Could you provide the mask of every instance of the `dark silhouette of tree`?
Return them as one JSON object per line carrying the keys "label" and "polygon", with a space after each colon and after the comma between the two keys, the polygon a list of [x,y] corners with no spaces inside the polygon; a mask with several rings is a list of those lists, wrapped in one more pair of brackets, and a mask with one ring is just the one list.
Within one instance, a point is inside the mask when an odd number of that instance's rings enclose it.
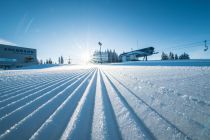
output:
{"label": "dark silhouette of tree", "polygon": [[60,64],[64,64],[64,60],[62,55],[60,58]]}
{"label": "dark silhouette of tree", "polygon": [[51,64],[53,63],[51,59],[52,58],[49,58],[48,63]]}
{"label": "dark silhouette of tree", "polygon": [[[114,63],[119,61],[119,59],[118,55],[115,50],[107,50],[109,49],[105,50],[104,52],[101,52],[104,56],[104,57],[108,57],[107,60],[103,60],[106,61],[106,63]],[[100,61],[100,57],[99,54],[101,53],[99,51],[95,51],[93,57],[92,62],[97,63],[101,62]]]}
{"label": "dark silhouette of tree", "polygon": [[175,54],[175,60],[178,60],[179,59],[177,54]]}
{"label": "dark silhouette of tree", "polygon": [[185,53],[185,52],[178,57],[178,55],[176,54],[174,55],[171,51],[168,56],[166,53],[162,52],[161,59],[162,60],[179,60],[177,59],[181,60],[186,59],[190,59],[189,54]]}
{"label": "dark silhouette of tree", "polygon": [[49,60],[47,58],[45,63],[48,64],[49,64]]}
{"label": "dark silhouette of tree", "polygon": [[169,58],[167,54],[163,52],[162,52],[161,56],[161,60],[168,60]]}
{"label": "dark silhouette of tree", "polygon": [[59,56],[58,60],[58,64],[61,64],[61,60]]}
{"label": "dark silhouette of tree", "polygon": [[112,59],[111,52],[112,54],[111,50],[109,50],[107,51],[108,55],[108,63],[111,63],[112,61]]}
{"label": "dark silhouette of tree", "polygon": [[174,60],[174,55],[171,51],[169,54],[169,60]]}
{"label": "dark silhouette of tree", "polygon": [[60,56],[58,59],[58,64],[64,64],[64,60],[63,56]]}
{"label": "dark silhouette of tree", "polygon": [[114,63],[119,61],[118,55],[115,50],[111,51],[113,50],[106,50],[105,52],[109,53],[108,54],[108,63]]}
{"label": "dark silhouette of tree", "polygon": [[112,62],[118,62],[119,61],[119,57],[117,53],[116,53],[114,49],[113,53],[114,61]]}
{"label": "dark silhouette of tree", "polygon": [[190,59],[189,55],[188,54],[184,52],[184,53],[179,56],[179,59],[182,60],[186,59]]}
{"label": "dark silhouette of tree", "polygon": [[41,58],[38,62],[39,64],[43,64],[43,60]]}

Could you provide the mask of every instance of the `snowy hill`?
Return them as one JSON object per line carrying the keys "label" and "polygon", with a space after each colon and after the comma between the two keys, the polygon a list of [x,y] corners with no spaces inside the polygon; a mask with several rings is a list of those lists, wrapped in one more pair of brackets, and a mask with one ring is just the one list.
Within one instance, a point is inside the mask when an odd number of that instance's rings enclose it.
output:
{"label": "snowy hill", "polygon": [[147,66],[140,66],[138,67],[129,65],[79,66],[75,65],[73,66],[62,66],[44,69],[26,70],[0,71],[0,139],[5,140],[21,139],[22,140],[47,140],[45,139],[56,140],[77,139],[81,140],[98,139],[111,139],[115,140],[120,139],[130,140],[151,139],[167,140],[174,139],[199,139],[206,140],[210,139],[210,77],[210,67],[167,67],[157,66],[153,67]]}

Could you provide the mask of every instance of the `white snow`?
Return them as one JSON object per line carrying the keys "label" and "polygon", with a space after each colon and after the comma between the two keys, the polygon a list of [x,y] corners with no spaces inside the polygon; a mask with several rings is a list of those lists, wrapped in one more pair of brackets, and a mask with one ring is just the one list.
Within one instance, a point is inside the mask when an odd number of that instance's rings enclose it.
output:
{"label": "white snow", "polygon": [[161,66],[139,66],[141,62],[132,62],[132,65],[129,63],[110,65],[89,65],[58,66],[45,68],[37,66],[31,67],[32,69],[0,71],[0,139],[19,139],[23,140],[32,139],[50,140],[65,139],[126,139],[138,140],[141,139],[158,139],[162,140],[177,139],[199,139],[206,140],[210,139],[210,68],[206,63],[201,66],[187,64],[186,66],[174,64],[172,67],[165,64]]}

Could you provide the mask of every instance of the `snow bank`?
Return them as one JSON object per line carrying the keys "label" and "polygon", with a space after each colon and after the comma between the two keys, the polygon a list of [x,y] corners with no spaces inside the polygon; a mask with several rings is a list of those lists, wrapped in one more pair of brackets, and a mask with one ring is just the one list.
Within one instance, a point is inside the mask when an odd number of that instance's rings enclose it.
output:
{"label": "snow bank", "polygon": [[19,70],[24,69],[42,69],[54,67],[60,66],[62,65],[56,64],[44,64],[40,65],[37,65],[27,66],[20,68],[18,68]]}
{"label": "snow bank", "polygon": [[163,61],[159,60],[155,60],[143,61],[136,61],[128,62],[118,63],[114,63],[111,65],[123,65],[138,66],[210,66],[210,59],[199,59],[193,60],[193,59],[191,60],[172,60],[174,61],[168,60]]}

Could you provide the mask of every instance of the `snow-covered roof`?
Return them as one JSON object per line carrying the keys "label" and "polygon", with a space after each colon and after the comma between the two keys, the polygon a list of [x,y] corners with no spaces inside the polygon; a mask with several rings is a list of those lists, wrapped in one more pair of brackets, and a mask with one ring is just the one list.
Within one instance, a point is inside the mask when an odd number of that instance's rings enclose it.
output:
{"label": "snow-covered roof", "polygon": [[0,44],[4,45],[17,46],[17,44],[11,42],[4,39],[1,39],[0,37]]}
{"label": "snow-covered roof", "polygon": [[137,58],[139,55],[139,57],[143,56],[152,55],[154,52],[154,47],[148,47],[146,48],[140,49],[128,52],[120,54],[120,57],[125,56],[133,55],[137,55]]}

